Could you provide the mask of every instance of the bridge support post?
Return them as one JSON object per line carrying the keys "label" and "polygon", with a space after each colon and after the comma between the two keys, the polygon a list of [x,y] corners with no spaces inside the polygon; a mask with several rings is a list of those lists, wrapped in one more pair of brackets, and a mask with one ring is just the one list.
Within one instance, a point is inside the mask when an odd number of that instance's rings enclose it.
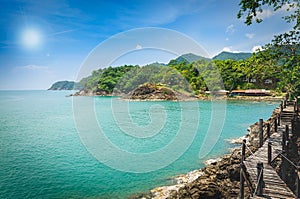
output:
{"label": "bridge support post", "polygon": [[277,117],[278,122],[277,123],[278,126],[282,125],[281,124],[281,113],[279,113]]}
{"label": "bridge support post", "polygon": [[257,163],[257,175],[258,177],[257,182],[257,186],[256,193],[254,193],[258,196],[262,196],[263,194],[264,181],[263,180],[263,163],[259,162],[261,163]]}
{"label": "bridge support post", "polygon": [[259,147],[262,147],[263,143],[263,119],[259,119]]}

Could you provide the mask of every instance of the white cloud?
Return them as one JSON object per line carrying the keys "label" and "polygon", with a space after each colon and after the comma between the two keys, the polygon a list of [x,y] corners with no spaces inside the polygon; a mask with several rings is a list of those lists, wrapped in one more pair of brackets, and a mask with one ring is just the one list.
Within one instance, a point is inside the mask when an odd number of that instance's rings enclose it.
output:
{"label": "white cloud", "polygon": [[270,9],[265,9],[263,10],[261,11],[263,12],[258,12],[255,18],[262,19],[263,20],[270,17],[274,15],[274,12]]}
{"label": "white cloud", "polygon": [[245,36],[250,39],[252,39],[255,35],[256,34],[250,33],[246,33]]}
{"label": "white cloud", "polygon": [[53,75],[54,73],[49,67],[45,66],[30,64],[29,65],[14,67],[13,70],[15,72],[26,72],[24,71],[30,72],[28,71],[35,72],[49,74]]}
{"label": "white cloud", "polygon": [[256,19],[262,19],[262,20],[272,17],[273,15],[282,13],[289,14],[293,12],[297,9],[295,5],[294,7],[293,4],[284,4],[283,6],[276,11],[274,11],[270,9],[263,9],[262,12],[257,12],[256,17],[253,18]]}
{"label": "white cloud", "polygon": [[229,47],[224,47],[222,51],[225,51],[230,52],[231,50],[231,48]]}
{"label": "white cloud", "polygon": [[226,41],[229,41],[229,38],[225,38]]}
{"label": "white cloud", "polygon": [[227,25],[226,32],[227,33],[234,33],[235,32],[235,28],[233,24],[232,24],[228,26]]}
{"label": "white cloud", "polygon": [[233,47],[231,46],[226,46],[228,47],[224,47],[222,51],[230,52],[234,53],[238,53],[241,51],[233,50]]}
{"label": "white cloud", "polygon": [[297,8],[298,7],[294,5],[293,7],[293,4],[285,4],[277,11],[286,12],[292,12],[296,10]]}
{"label": "white cloud", "polygon": [[15,67],[18,69],[31,70],[46,70],[50,69],[46,66],[32,65],[26,65],[24,66]]}
{"label": "white cloud", "polygon": [[142,49],[142,46],[139,44],[137,44],[135,48],[138,50]]}
{"label": "white cloud", "polygon": [[262,46],[258,45],[257,46],[253,46],[252,51],[253,52],[258,52],[262,50]]}

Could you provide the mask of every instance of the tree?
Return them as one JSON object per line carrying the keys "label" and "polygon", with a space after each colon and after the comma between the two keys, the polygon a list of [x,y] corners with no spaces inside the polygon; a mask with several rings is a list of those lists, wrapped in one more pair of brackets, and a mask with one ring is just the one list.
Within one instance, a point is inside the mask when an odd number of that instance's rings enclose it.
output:
{"label": "tree", "polygon": [[[299,62],[300,60],[299,55],[300,47],[299,43],[300,39],[300,0],[241,0],[239,4],[240,5],[240,9],[237,15],[238,18],[240,18],[246,14],[245,23],[250,26],[254,20],[258,23],[263,21],[258,17],[258,13],[262,13],[264,7],[268,6],[273,8],[274,12],[278,11],[280,9],[285,9],[291,13],[283,18],[286,22],[293,24],[293,28],[288,32],[278,35],[274,35],[274,39],[268,44],[264,46],[264,53],[259,54],[266,57],[265,61],[268,62],[273,61],[274,63],[273,67],[275,67],[274,71],[280,71],[280,77],[279,88],[283,91],[288,92],[291,96],[300,94],[300,71]],[[268,52],[268,56],[264,55]]]}

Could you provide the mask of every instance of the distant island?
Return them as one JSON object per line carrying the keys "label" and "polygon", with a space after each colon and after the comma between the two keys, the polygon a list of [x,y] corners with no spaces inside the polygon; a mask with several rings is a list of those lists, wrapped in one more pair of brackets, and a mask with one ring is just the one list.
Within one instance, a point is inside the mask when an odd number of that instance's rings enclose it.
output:
{"label": "distant island", "polygon": [[73,81],[57,81],[59,82],[55,82],[48,90],[80,90],[84,88],[80,83],[77,83]]}
{"label": "distant island", "polygon": [[[108,96],[113,95],[128,99],[139,100],[165,100],[202,99],[212,94],[223,95],[227,95],[233,91],[231,97],[241,96],[251,96],[252,91],[254,96],[260,95],[261,96],[266,95],[270,96],[279,95],[285,91],[280,88],[284,79],[280,72],[274,73],[274,67],[265,62],[263,52],[254,54],[248,53],[238,53],[222,52],[211,59],[190,53],[182,55],[175,59],[170,60],[168,64],[153,63],[145,66],[131,65],[103,68],[93,71],[91,75],[77,82],[71,81],[60,81],[53,84],[48,90],[80,90],[72,96]],[[259,90],[273,90],[265,94]],[[276,70],[280,69],[279,66]]]}

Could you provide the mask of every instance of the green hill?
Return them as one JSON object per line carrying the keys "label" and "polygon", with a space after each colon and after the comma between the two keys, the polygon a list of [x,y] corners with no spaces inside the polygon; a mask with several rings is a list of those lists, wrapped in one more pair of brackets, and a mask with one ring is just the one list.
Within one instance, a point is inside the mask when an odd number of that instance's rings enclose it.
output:
{"label": "green hill", "polygon": [[79,90],[83,88],[83,86],[79,83],[77,83],[73,81],[57,81],[59,82],[55,82],[48,90]]}
{"label": "green hill", "polygon": [[185,62],[188,63],[196,62],[194,61],[204,60],[209,61],[210,59],[208,58],[193,54],[194,53],[187,53],[189,54],[184,54],[175,59],[175,62],[174,60],[170,60],[177,63]]}
{"label": "green hill", "polygon": [[252,53],[238,53],[226,52],[225,51],[221,52],[221,53],[217,55],[212,58],[214,60],[229,60],[227,59],[234,60],[244,60],[251,57],[252,55]]}

